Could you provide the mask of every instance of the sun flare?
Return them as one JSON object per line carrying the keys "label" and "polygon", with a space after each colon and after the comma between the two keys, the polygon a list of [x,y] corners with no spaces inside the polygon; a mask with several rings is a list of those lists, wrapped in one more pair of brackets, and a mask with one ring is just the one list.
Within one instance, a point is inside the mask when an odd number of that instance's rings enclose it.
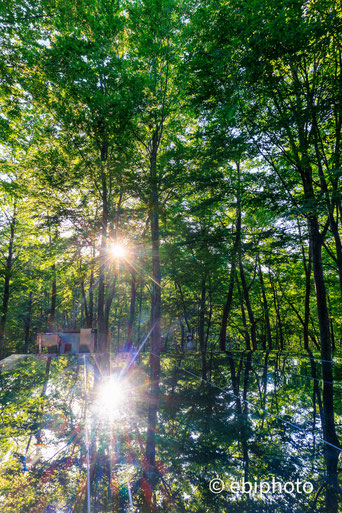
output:
{"label": "sun flare", "polygon": [[122,415],[124,411],[129,398],[127,383],[123,380],[116,376],[111,376],[102,383],[101,384],[98,393],[96,403],[97,409],[99,413],[106,417],[114,418]]}
{"label": "sun flare", "polygon": [[110,245],[109,251],[112,257],[117,258],[121,258],[125,257],[127,253],[127,249],[123,244],[119,243],[114,243]]}

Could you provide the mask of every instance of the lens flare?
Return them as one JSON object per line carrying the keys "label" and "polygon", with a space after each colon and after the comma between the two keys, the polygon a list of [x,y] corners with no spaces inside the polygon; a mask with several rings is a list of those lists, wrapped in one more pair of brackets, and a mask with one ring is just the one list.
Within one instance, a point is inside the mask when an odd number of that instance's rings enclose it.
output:
{"label": "lens flare", "polygon": [[117,258],[123,258],[127,254],[127,250],[125,246],[121,244],[117,243],[114,243],[110,246],[109,251],[112,257]]}
{"label": "lens flare", "polygon": [[129,391],[127,382],[117,376],[111,376],[102,383],[99,388],[96,401],[96,411],[102,416],[108,418],[117,418],[123,415],[129,401]]}

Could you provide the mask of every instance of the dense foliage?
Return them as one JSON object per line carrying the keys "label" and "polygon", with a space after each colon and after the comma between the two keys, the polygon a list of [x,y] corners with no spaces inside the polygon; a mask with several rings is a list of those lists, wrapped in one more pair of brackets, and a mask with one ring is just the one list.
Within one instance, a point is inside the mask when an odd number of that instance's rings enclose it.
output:
{"label": "dense foliage", "polygon": [[[2,354],[34,351],[37,332],[62,328],[98,327],[100,350],[115,349],[129,340],[137,347],[152,327],[152,350],[182,348],[188,332],[193,333],[198,349],[234,347],[320,350],[327,356],[341,344],[342,251],[341,246],[341,125],[342,121],[341,8],[331,0],[197,2],[174,0],[109,1],[21,0],[2,3],[0,15],[1,37],[0,87],[1,189],[0,347]],[[126,245],[125,257],[112,257],[109,247],[115,240]]]}

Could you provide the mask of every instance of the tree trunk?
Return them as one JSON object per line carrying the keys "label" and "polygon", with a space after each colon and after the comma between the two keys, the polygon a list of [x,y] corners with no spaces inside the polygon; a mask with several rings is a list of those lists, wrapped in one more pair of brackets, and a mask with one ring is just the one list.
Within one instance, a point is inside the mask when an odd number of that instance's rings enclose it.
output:
{"label": "tree trunk", "polygon": [[281,315],[280,310],[280,303],[277,296],[276,289],[270,274],[269,275],[273,294],[274,306],[276,314],[276,348],[279,349],[279,341],[280,343],[280,349],[283,350],[284,346]]}
{"label": "tree trunk", "polygon": [[177,291],[177,286],[180,293],[181,302],[183,307],[184,317],[185,322],[187,326],[188,332],[192,332],[192,330],[190,324],[188,320],[188,313],[186,309],[186,306],[183,294],[181,285],[180,284],[176,279],[175,281],[175,288]]}
{"label": "tree trunk", "polygon": [[27,309],[27,314],[25,318],[25,336],[24,353],[27,354],[30,340],[31,323],[32,309],[32,291],[30,291],[29,294]]}
{"label": "tree trunk", "polygon": [[211,326],[213,310],[212,295],[212,287],[211,278],[209,274],[209,313],[207,321],[207,326],[205,340],[205,347],[207,352],[208,347],[208,343]]}
{"label": "tree trunk", "polygon": [[[98,292],[98,315],[97,319],[98,327],[98,332],[99,350],[101,354],[107,353],[108,349],[107,344],[107,337],[105,315],[105,292],[106,286],[105,286],[106,258],[107,235],[108,221],[108,197],[106,177],[104,169],[102,169],[102,221],[100,255],[100,268]],[[103,163],[106,159],[106,149],[104,146],[101,152],[101,159]]]}
{"label": "tree trunk", "polygon": [[[316,218],[312,217],[310,220],[310,233],[312,245],[312,253],[318,315],[321,346],[323,389],[323,417],[322,422],[324,439],[328,442],[339,447],[339,442],[336,433],[334,417],[333,386],[333,381],[331,343],[329,324],[329,315],[327,303],[327,297],[324,279],[322,259],[322,238],[318,231],[319,227]],[[327,470],[328,478],[334,482],[328,482],[327,503],[330,507],[329,511],[337,511],[336,500],[336,492],[337,486],[336,482],[337,471],[338,451],[332,447],[325,446],[325,456],[327,464]]]}
{"label": "tree trunk", "polygon": [[199,315],[199,343],[200,351],[205,354],[205,325],[204,327],[205,319],[205,313],[206,291],[206,281],[205,277],[202,279],[201,292],[200,308]]}
{"label": "tree trunk", "polygon": [[14,242],[16,222],[16,207],[14,204],[14,211],[12,219],[10,225],[10,236],[8,250],[8,254],[5,263],[4,278],[4,288],[2,306],[2,312],[0,322],[0,359],[4,356],[4,338],[7,319],[8,309],[11,290],[10,288],[10,284],[12,272],[13,260]]}
{"label": "tree trunk", "polygon": [[310,305],[311,283],[312,262],[311,257],[311,249],[309,246],[309,259],[307,265],[305,265],[306,292],[305,293],[305,306],[304,329],[304,349],[307,350],[309,349],[309,332],[310,310]]}
{"label": "tree trunk", "polygon": [[238,294],[240,305],[242,318],[243,328],[244,326],[245,337],[246,349],[249,350],[251,349],[250,342],[250,334],[248,329],[247,326],[246,318],[242,295],[237,274],[237,271],[235,276]]}
{"label": "tree trunk", "polygon": [[139,299],[139,308],[138,321],[137,340],[138,347],[140,346],[141,332],[141,322],[142,304],[143,287],[143,283],[141,280],[140,284]]}
{"label": "tree trunk", "polygon": [[[340,492],[341,494],[338,482],[338,462],[340,454],[339,450],[324,443],[324,454],[326,463],[327,471],[326,496],[326,505],[327,511],[334,513],[338,513],[339,509],[338,505]],[[323,439],[337,447],[341,447],[336,433],[336,429],[334,417],[333,384],[331,383],[323,383],[323,419],[322,417],[323,435]],[[322,376],[332,376],[332,362],[326,361],[322,363]]]}
{"label": "tree trunk", "polygon": [[[89,299],[88,316],[89,314],[87,328],[93,328],[94,324],[94,290],[93,292],[94,284],[94,271],[93,264],[92,264],[90,273],[89,288]],[[92,254],[93,260],[95,257],[95,243],[92,248]]]}
{"label": "tree trunk", "polygon": [[[310,220],[310,231],[313,265],[313,270],[315,283],[316,299],[321,345],[321,353],[322,359],[331,360],[331,342],[329,324],[329,316],[327,302],[327,297],[323,271],[322,254],[322,240],[320,235],[318,222],[316,218],[312,217]],[[328,381],[332,381],[329,378]]]}
{"label": "tree trunk", "polygon": [[328,309],[330,324],[331,339],[332,353],[334,353],[336,349],[335,334],[334,332],[333,319],[330,301],[329,297],[329,293],[327,296],[328,304]]}
{"label": "tree trunk", "polygon": [[[82,303],[82,312],[84,312],[85,319],[85,323],[87,328],[92,327],[90,326],[89,325],[89,312],[87,300],[84,283],[84,282],[83,278],[81,282]],[[81,322],[82,328],[83,326],[83,316]]]}
{"label": "tree trunk", "polygon": [[230,272],[229,285],[227,297],[224,309],[221,323],[220,336],[220,350],[225,352],[226,348],[226,344],[227,330],[228,319],[232,303],[234,286],[234,281],[235,267],[232,262],[232,266]]}
{"label": "tree trunk", "polygon": [[131,284],[130,305],[130,310],[128,323],[127,338],[127,342],[128,344],[132,344],[133,333],[135,314],[136,295],[137,289],[137,284],[134,276],[132,274]]}
{"label": "tree trunk", "polygon": [[151,229],[152,251],[152,276],[151,315],[151,353],[150,357],[151,371],[151,375],[152,381],[159,381],[160,369],[161,331],[160,321],[161,319],[161,279],[159,237],[159,202],[156,172],[156,149],[151,155],[150,161],[151,181],[152,190],[151,191]]}
{"label": "tree trunk", "polygon": [[57,298],[57,291],[56,270],[56,264],[54,263],[51,267],[52,275],[51,296],[51,304],[49,316],[48,326],[50,331],[54,331],[55,327],[56,302]]}
{"label": "tree trunk", "polygon": [[256,325],[252,308],[249,295],[248,289],[246,281],[243,267],[240,254],[239,257],[239,267],[242,287],[248,314],[250,325],[251,335],[252,347],[253,351],[257,350],[256,329]]}
{"label": "tree trunk", "polygon": [[226,339],[227,327],[228,319],[232,303],[233,294],[234,286],[234,280],[236,264],[236,259],[238,251],[240,246],[241,234],[241,216],[240,193],[240,168],[239,163],[237,163],[238,183],[238,187],[236,205],[237,222],[236,223],[236,233],[233,247],[232,251],[231,264],[231,268],[230,272],[228,292],[221,323],[220,336],[220,350],[225,352],[226,346]]}
{"label": "tree trunk", "polygon": [[181,351],[184,352],[185,346],[185,330],[184,323],[183,323],[181,318],[179,318],[179,323],[181,330]]}
{"label": "tree trunk", "polygon": [[334,237],[336,250],[336,261],[339,279],[339,282],[341,298],[342,300],[342,248],[340,235],[338,225],[338,224],[331,213],[330,220],[330,226]]}
{"label": "tree trunk", "polygon": [[269,308],[266,293],[264,281],[261,266],[259,266],[259,276],[262,294],[264,311],[265,321],[266,330],[266,334],[268,350],[272,350],[272,340],[271,329],[269,313]]}
{"label": "tree trunk", "polygon": [[153,137],[153,148],[150,158],[150,170],[151,190],[150,197],[151,213],[150,218],[152,249],[152,278],[151,311],[151,330],[150,375],[150,394],[148,416],[148,425],[146,447],[146,457],[151,473],[155,467],[155,437],[157,421],[157,415],[159,391],[160,367],[161,339],[161,283],[159,225],[159,198],[158,191],[156,162],[157,156],[157,141],[158,135],[156,130]]}
{"label": "tree trunk", "polygon": [[104,352],[108,352],[110,348],[110,344],[109,343],[111,339],[110,340],[109,334],[110,330],[109,329],[109,320],[111,307],[115,292],[116,282],[117,278],[116,274],[113,278],[112,276],[112,282],[110,286],[106,285],[105,305],[104,312],[104,330],[106,338],[106,351]]}

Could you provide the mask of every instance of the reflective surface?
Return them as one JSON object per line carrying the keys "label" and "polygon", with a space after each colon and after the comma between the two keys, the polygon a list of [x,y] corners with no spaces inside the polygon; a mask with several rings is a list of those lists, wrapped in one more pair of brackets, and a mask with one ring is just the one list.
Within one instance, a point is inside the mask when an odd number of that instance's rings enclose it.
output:
{"label": "reflective surface", "polygon": [[[309,512],[313,511],[334,513],[342,510],[341,493],[341,460],[338,446],[342,433],[342,367],[339,359],[322,363],[317,356],[256,353],[206,355],[162,355],[159,387],[150,387],[148,354],[141,355],[138,363],[130,364],[129,358],[102,357],[100,361],[89,355],[16,359],[1,371],[1,421],[0,508],[2,513],[54,513],[165,512],[259,512],[278,511]],[[323,365],[333,366],[334,384],[321,382]],[[152,412],[157,408],[157,426]]]}

